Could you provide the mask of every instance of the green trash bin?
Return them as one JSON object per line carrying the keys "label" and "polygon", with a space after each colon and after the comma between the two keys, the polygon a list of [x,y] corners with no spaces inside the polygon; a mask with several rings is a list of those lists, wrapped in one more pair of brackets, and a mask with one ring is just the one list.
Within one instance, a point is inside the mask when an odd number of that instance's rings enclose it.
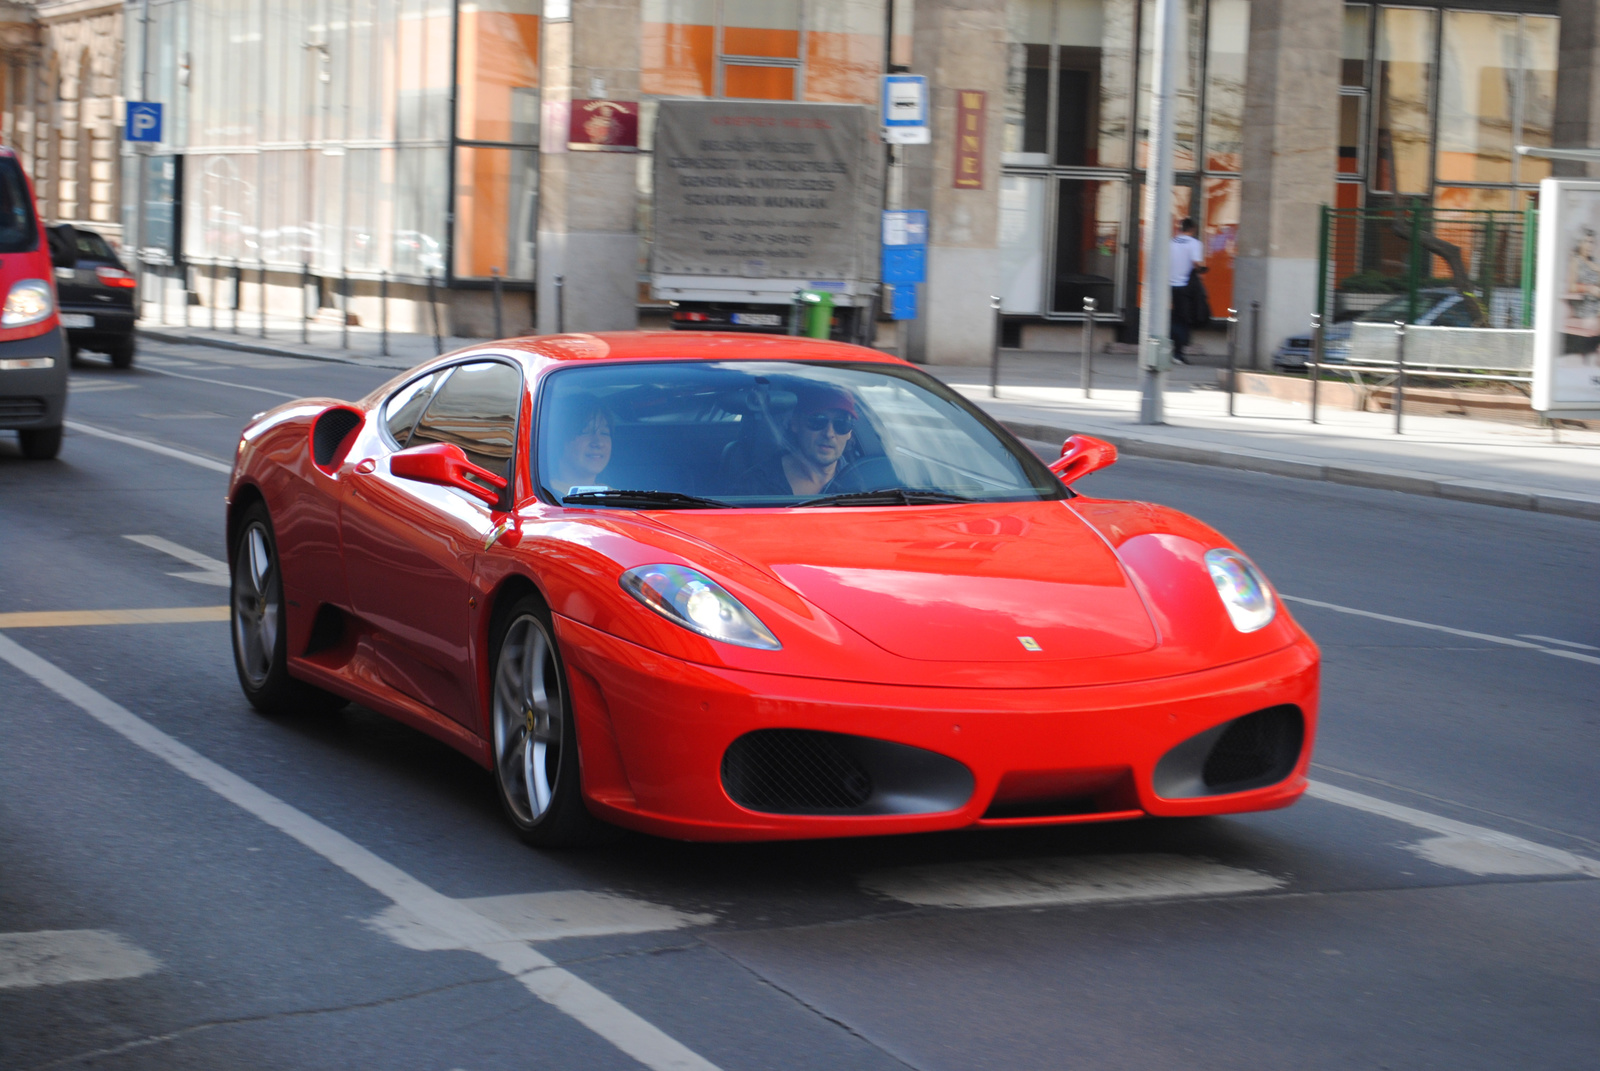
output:
{"label": "green trash bin", "polygon": [[808,337],[826,339],[830,337],[834,308],[833,294],[825,291],[803,290],[800,294],[800,301],[803,307],[803,334]]}

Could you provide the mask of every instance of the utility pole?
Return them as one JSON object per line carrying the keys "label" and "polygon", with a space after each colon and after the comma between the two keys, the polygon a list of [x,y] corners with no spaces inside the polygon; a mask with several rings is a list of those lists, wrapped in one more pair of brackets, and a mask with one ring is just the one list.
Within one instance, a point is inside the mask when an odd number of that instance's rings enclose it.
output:
{"label": "utility pole", "polygon": [[1146,167],[1144,248],[1145,280],[1142,303],[1143,329],[1139,352],[1140,424],[1164,424],[1164,390],[1167,373],[1171,366],[1170,211],[1173,186],[1174,113],[1173,104],[1176,65],[1182,59],[1178,49],[1178,0],[1156,0],[1153,67],[1152,106],[1149,151]]}

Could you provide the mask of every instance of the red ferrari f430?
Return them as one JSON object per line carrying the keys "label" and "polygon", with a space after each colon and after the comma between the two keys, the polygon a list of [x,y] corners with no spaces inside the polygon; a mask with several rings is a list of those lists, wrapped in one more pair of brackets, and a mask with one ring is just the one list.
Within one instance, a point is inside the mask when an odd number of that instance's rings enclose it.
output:
{"label": "red ferrari f430", "polygon": [[1245,812],[1287,806],[1303,793],[1317,716],[1319,655],[1253,563],[1216,530],[1169,508],[1079,495],[1071,484],[1116,459],[1111,445],[1076,435],[1048,466],[990,417],[914,366],[865,348],[780,336],[630,333],[546,336],[474,347],[422,364],[356,402],[307,398],[259,416],[242,434],[227,501],[233,643],[240,683],[253,705],[270,712],[359,703],[439,738],[489,769],[507,817],[531,844],[581,843],[615,826],[694,841],[824,837]]}

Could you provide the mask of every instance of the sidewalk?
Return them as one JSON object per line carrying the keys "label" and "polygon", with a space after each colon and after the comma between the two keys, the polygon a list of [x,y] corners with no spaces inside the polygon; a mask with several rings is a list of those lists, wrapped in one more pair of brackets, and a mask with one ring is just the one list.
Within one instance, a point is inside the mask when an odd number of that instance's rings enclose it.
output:
{"label": "sidewalk", "polygon": [[[1055,444],[1078,432],[1111,441],[1125,454],[1236,468],[1600,520],[1600,431],[1546,429],[1477,419],[1405,415],[1403,436],[1394,434],[1392,414],[1326,409],[1311,426],[1306,405],[1253,395],[1236,396],[1236,417],[1227,416],[1227,394],[1217,386],[1217,359],[1175,368],[1169,377],[1164,426],[1138,425],[1137,360],[1131,356],[1096,354],[1092,397],[1086,401],[1078,385],[1079,355],[1003,350],[999,398],[990,398],[987,367],[931,366],[926,369],[990,412],[1023,438]],[[406,369],[435,355],[435,339],[426,335],[391,333],[388,357],[380,355],[378,330],[350,327],[348,348],[341,348],[340,328],[310,324],[308,345],[300,343],[300,321],[268,322],[266,339],[259,337],[259,321],[242,321],[237,335],[222,318],[216,331],[194,327],[142,323],[138,334],[147,339],[395,369]],[[444,352],[486,340],[445,337]]]}
{"label": "sidewalk", "polygon": [[1324,409],[1313,426],[1306,405],[1253,395],[1236,396],[1236,417],[1227,416],[1227,393],[1219,387],[1216,367],[1180,366],[1169,376],[1164,426],[1139,425],[1136,358],[1096,354],[1093,396],[1087,401],[1078,385],[1079,355],[1003,351],[999,399],[990,398],[987,367],[931,367],[927,369],[1026,438],[1056,443],[1077,432],[1111,441],[1127,454],[1181,460],[1600,520],[1600,431],[1543,428],[1460,417],[1405,415],[1403,435],[1395,435],[1393,414]]}

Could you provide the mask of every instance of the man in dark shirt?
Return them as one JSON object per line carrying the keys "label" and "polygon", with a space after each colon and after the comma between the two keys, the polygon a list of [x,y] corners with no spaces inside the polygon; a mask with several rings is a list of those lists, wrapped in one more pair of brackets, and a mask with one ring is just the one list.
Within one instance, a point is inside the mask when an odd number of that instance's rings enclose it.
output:
{"label": "man in dark shirt", "polygon": [[854,398],[843,389],[822,385],[802,389],[788,423],[785,446],[782,452],[750,469],[740,481],[742,493],[753,495],[794,496],[811,497],[838,491],[839,477],[843,474],[842,457],[853,436],[858,414]]}

